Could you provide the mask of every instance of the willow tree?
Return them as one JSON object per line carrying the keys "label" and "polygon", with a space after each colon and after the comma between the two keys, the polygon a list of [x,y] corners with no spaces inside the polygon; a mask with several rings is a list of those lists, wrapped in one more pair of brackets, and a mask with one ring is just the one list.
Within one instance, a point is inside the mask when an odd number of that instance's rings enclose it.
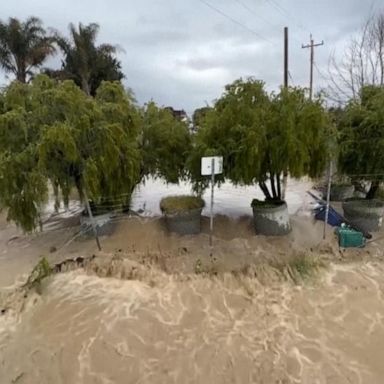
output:
{"label": "willow tree", "polygon": [[250,185],[258,183],[267,200],[282,200],[281,177],[285,171],[295,178],[307,175],[313,177],[318,176],[324,168],[327,155],[326,147],[327,141],[328,118],[320,99],[311,101],[306,98],[304,90],[297,88],[281,89],[279,93],[267,94],[263,82],[252,79],[244,80],[240,79],[227,86],[223,95],[216,102],[213,109],[207,113],[197,134],[193,152],[189,164],[197,188],[205,186],[206,180],[200,176],[200,157],[208,155],[220,155],[224,157],[224,173],[218,180],[230,179],[234,184]]}
{"label": "willow tree", "polygon": [[[38,76],[30,86],[12,85],[4,92],[4,112],[1,116],[0,125],[0,134],[8,137],[1,149],[0,172],[0,198],[3,206],[8,208],[9,218],[14,220],[26,230],[32,230],[39,220],[39,207],[45,200],[48,180],[52,183],[56,195],[61,194],[67,204],[71,188],[76,187],[81,198],[87,197],[97,203],[106,198],[127,205],[131,193],[139,178],[140,162],[140,152],[138,146],[138,134],[139,126],[136,107],[119,83],[103,83],[99,89],[95,99],[88,96],[71,81],[57,83],[45,76]],[[17,206],[18,200],[24,201],[24,210]],[[18,185],[11,181],[15,176],[21,179]],[[17,136],[11,130],[19,132]]]}
{"label": "willow tree", "polygon": [[38,95],[38,89],[42,89],[45,85],[41,84],[28,85],[18,82],[14,82],[1,94],[0,131],[0,206],[8,210],[8,219],[13,220],[26,230],[30,231],[38,225],[39,221],[40,208],[47,198],[47,179],[45,174],[38,166],[39,119],[36,113],[36,99]]}
{"label": "willow tree", "polygon": [[186,123],[174,117],[170,111],[164,108],[159,108],[154,102],[150,102],[144,106],[142,117],[142,131],[141,148],[143,155],[143,166],[142,171],[143,175],[150,175],[163,178],[170,183],[176,183],[185,176],[185,165],[191,149],[191,136],[188,127]]}
{"label": "willow tree", "polygon": [[376,195],[380,184],[384,179],[384,116],[383,112],[384,100],[384,89],[380,86],[367,86],[362,88],[359,99],[352,99],[345,109],[339,123],[339,165],[340,169],[344,174],[349,175],[355,180],[365,180],[371,182],[371,187],[367,194],[367,199],[373,199]]}

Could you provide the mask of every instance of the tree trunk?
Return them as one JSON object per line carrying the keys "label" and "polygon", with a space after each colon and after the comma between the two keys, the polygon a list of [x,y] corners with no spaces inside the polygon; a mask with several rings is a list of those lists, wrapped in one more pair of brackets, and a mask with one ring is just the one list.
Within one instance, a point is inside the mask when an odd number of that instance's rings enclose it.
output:
{"label": "tree trunk", "polygon": [[275,175],[274,174],[270,174],[270,182],[272,194],[273,199],[277,199],[277,193],[275,183],[275,178],[274,180]]}
{"label": "tree trunk", "polygon": [[282,195],[281,186],[280,174],[277,174],[276,177],[277,189],[278,199],[281,200],[283,199]]}
{"label": "tree trunk", "polygon": [[267,200],[271,200],[272,198],[266,185],[265,182],[259,182],[259,186],[264,194],[264,195],[266,199]]}
{"label": "tree trunk", "polygon": [[369,199],[374,199],[379,188],[380,182],[377,180],[373,181],[372,182],[370,188],[366,196],[366,199],[371,200]]}

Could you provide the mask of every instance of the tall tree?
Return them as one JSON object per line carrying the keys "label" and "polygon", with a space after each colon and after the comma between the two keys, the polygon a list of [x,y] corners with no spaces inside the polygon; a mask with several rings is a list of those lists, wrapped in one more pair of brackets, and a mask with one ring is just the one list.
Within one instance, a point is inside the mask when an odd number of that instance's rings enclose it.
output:
{"label": "tall tree", "polygon": [[32,76],[33,70],[41,66],[48,56],[55,52],[54,39],[47,35],[46,31],[43,27],[41,20],[35,17],[30,17],[24,23],[16,18],[9,18],[8,22],[0,21],[0,66],[8,73],[14,74],[17,80],[24,83]]}
{"label": "tall tree", "polygon": [[43,75],[39,75],[29,84],[13,83],[3,91],[0,102],[0,203],[8,212],[8,218],[14,221],[27,231],[33,230],[39,222],[39,215],[47,195],[47,181],[51,182],[57,197],[60,190],[66,204],[71,188],[76,187],[83,199],[83,191],[95,204],[101,204],[107,198],[124,207],[129,203],[130,195],[140,176],[141,155],[138,144],[138,136],[140,128],[138,112],[130,97],[118,83],[103,82],[98,90],[95,98],[89,97],[71,81],[55,82]]}
{"label": "tall tree", "polygon": [[200,175],[200,161],[202,156],[222,155],[224,161],[223,174],[218,177],[219,182],[226,178],[236,184],[251,185],[258,183],[267,200],[282,200],[281,177],[284,172],[288,172],[293,177],[309,176],[314,177],[318,176],[324,168],[327,156],[327,140],[329,121],[320,99],[308,100],[303,89],[297,88],[282,88],[278,94],[268,94],[263,82],[251,78],[246,80],[240,79],[226,86],[224,94],[216,102],[214,106],[201,121],[202,125],[196,134],[193,149],[188,163],[197,189],[206,187],[208,180]]}
{"label": "tall tree", "polygon": [[360,32],[356,37],[352,38],[344,53],[339,61],[334,55],[331,56],[329,66],[329,77],[328,96],[335,101],[345,103],[351,98],[358,100],[360,97],[362,88],[369,85],[384,85],[384,13],[378,13],[367,20]]}
{"label": "tall tree", "polygon": [[62,77],[74,80],[77,85],[81,87],[84,92],[89,95],[95,95],[98,88],[103,80],[108,81],[120,81],[124,76],[121,70],[121,64],[115,56],[118,47],[108,44],[96,45],[96,41],[99,30],[99,25],[95,23],[84,25],[79,22],[78,29],[71,23],[69,27],[70,33],[70,38],[68,39],[58,36],[57,39],[59,46],[63,52],[64,56],[62,67],[62,71],[57,73]]}
{"label": "tall tree", "polygon": [[160,108],[153,102],[149,102],[144,107],[142,119],[142,128],[141,148],[143,155],[143,159],[142,174],[157,177],[163,177],[167,182],[176,183],[185,176],[185,164],[191,148],[191,136],[186,122],[174,117],[172,113],[166,108]]}
{"label": "tall tree", "polygon": [[370,188],[367,194],[367,199],[374,199],[380,184],[384,179],[384,115],[383,111],[384,99],[384,88],[380,86],[366,86],[362,88],[359,100],[351,99],[346,108],[339,123],[339,165],[340,169],[344,174],[349,175],[355,180],[364,180],[372,182]]}

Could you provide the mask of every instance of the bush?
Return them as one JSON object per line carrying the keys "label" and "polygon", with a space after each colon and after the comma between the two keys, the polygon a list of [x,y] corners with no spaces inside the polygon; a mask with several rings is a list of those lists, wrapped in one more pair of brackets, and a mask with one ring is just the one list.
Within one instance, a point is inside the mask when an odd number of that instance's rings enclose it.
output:
{"label": "bush", "polygon": [[205,204],[203,198],[196,196],[182,195],[179,196],[169,196],[162,199],[160,203],[160,208],[163,213],[168,214],[172,214],[177,213],[184,212],[195,209],[203,208]]}

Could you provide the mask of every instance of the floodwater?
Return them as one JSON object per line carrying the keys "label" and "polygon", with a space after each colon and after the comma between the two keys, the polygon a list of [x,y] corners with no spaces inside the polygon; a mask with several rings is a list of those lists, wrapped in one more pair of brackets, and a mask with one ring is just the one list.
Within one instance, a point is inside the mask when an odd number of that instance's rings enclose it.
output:
{"label": "floodwater", "polygon": [[[157,217],[159,201],[163,195],[189,193],[189,185],[167,186],[159,181],[150,180],[135,192],[132,208],[143,211],[144,219],[135,217],[116,223],[113,233],[101,239],[104,253],[97,253],[97,258],[84,268],[78,268],[49,277],[43,284],[41,294],[30,292],[26,299],[16,288],[43,254],[53,263],[68,257],[89,256],[95,253],[94,239],[82,239],[60,249],[74,233],[64,226],[76,223],[79,206],[75,202],[70,210],[52,218],[45,233],[26,236],[0,218],[0,310],[6,310],[0,316],[0,384],[73,384],[187,383],[340,384],[375,384],[384,382],[382,355],[384,348],[384,279],[383,240],[370,243],[365,250],[338,251],[336,240],[330,236],[318,251],[332,263],[315,277],[296,285],[268,268],[260,270],[255,267],[260,260],[285,257],[290,253],[316,247],[322,236],[322,223],[314,223],[308,216],[306,191],[311,186],[306,182],[289,181],[287,196],[292,215],[293,232],[288,236],[276,240],[254,235],[250,223],[250,201],[255,197],[253,188],[225,185],[215,191],[215,213],[214,250],[216,277],[194,273],[198,261],[205,269],[212,261],[207,232],[207,222],[203,220],[203,231],[200,235],[183,237],[168,234]],[[156,255],[157,263],[143,262],[150,255]],[[60,251],[49,253],[51,247],[58,247]],[[204,198],[209,202],[209,192]]]}
{"label": "floodwater", "polygon": [[119,383],[334,383],[382,383],[384,375],[382,356],[384,345],[384,267],[380,264],[333,266],[316,282],[296,286],[289,282],[272,282],[263,286],[253,274],[243,276],[227,274],[215,278],[198,276],[191,277],[170,276],[158,271],[129,263],[123,272],[115,267],[110,278],[102,277],[80,270],[57,275],[44,285],[42,296],[32,295],[27,301],[21,314],[11,311],[0,318],[0,363],[2,384],[15,383],[41,384],[62,383],[106,384]]}
{"label": "floodwater", "polygon": [[[219,186],[215,186],[214,193],[214,200],[213,213],[224,215],[236,218],[245,215],[252,215],[251,202],[254,198],[265,199],[260,189],[255,186],[236,186],[226,181]],[[137,187],[132,197],[132,209],[142,211],[142,215],[146,216],[161,215],[159,204],[162,197],[172,195],[191,194],[191,185],[185,181],[178,184],[167,184],[161,179],[147,178],[144,182]],[[302,206],[304,201],[309,200],[306,192],[312,188],[312,184],[309,180],[303,179],[289,179],[287,184],[286,199],[288,204],[289,214],[295,214]],[[203,195],[206,204],[202,215],[209,215],[210,210],[211,192],[209,187]]]}

